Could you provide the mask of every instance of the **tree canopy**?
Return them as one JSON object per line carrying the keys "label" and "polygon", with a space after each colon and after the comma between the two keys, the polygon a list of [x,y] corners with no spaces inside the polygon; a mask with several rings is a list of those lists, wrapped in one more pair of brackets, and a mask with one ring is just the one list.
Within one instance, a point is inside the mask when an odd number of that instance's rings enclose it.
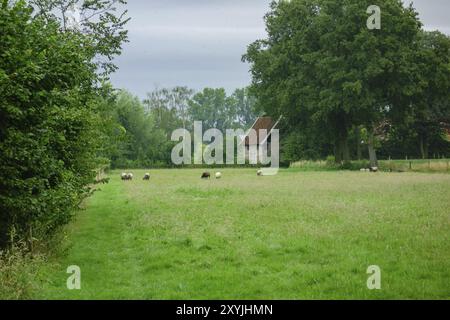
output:
{"label": "tree canopy", "polygon": [[[431,94],[437,99],[448,100],[448,70],[442,55],[448,57],[448,51],[441,51],[441,63],[433,63],[434,68],[440,70],[425,80],[423,70],[427,62],[418,63],[418,54],[437,58],[438,51],[427,49],[426,41],[419,41],[424,34],[421,30],[421,24],[413,7],[404,7],[400,0],[384,0],[377,2],[381,9],[381,30],[367,28],[367,10],[372,1],[350,0],[339,2],[328,0],[291,0],[272,3],[270,12],[265,17],[268,37],[250,45],[243,59],[251,63],[252,81],[251,91],[258,99],[259,108],[276,117],[283,114],[287,126],[285,137],[298,136],[300,149],[304,140],[317,140],[318,132],[322,132],[323,140],[315,149],[320,150],[331,141],[336,162],[351,160],[351,152],[349,145],[350,135],[364,127],[372,165],[376,165],[376,137],[385,133],[386,124],[404,123],[414,101],[425,95],[433,86],[425,88],[426,84],[439,83],[441,92],[447,87],[446,94]],[[439,38],[444,44],[449,42],[449,38],[443,35]],[[436,74],[444,78],[436,82]]]}

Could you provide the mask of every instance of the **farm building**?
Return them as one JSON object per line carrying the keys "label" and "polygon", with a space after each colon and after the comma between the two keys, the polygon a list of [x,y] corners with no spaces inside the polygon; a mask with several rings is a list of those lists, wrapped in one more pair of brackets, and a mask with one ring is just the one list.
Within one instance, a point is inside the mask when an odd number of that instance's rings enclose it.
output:
{"label": "farm building", "polygon": [[281,119],[281,116],[276,122],[270,117],[258,117],[250,129],[249,129],[244,137],[242,137],[242,142],[240,142],[245,144],[246,159],[257,159],[258,155],[258,151],[262,148],[264,149],[262,151],[269,155],[271,148],[271,135],[273,130],[276,129]]}

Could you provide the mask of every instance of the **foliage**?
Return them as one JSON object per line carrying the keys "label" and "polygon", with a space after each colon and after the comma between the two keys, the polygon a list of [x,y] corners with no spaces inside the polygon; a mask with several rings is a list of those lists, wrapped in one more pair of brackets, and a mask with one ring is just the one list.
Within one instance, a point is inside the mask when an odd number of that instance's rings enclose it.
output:
{"label": "foliage", "polygon": [[108,144],[114,146],[108,156],[112,160],[112,168],[149,167],[155,165],[169,163],[172,144],[168,139],[164,131],[157,124],[154,113],[146,112],[142,104],[138,98],[125,91],[122,91],[117,94],[115,101],[111,102],[108,112],[113,125],[113,129],[108,135],[111,139]]}
{"label": "foliage", "polygon": [[40,19],[44,19],[46,22],[57,21],[63,31],[79,32],[89,41],[87,47],[93,52],[96,57],[96,63],[99,69],[103,71],[103,75],[107,75],[117,70],[117,66],[113,62],[113,58],[121,53],[123,43],[128,41],[128,31],[124,28],[131,18],[126,18],[127,10],[121,9],[127,4],[127,0],[27,0],[36,10],[35,16]]}
{"label": "foliage", "polygon": [[173,130],[180,128],[186,128],[189,122],[188,107],[188,102],[194,91],[186,87],[176,87],[172,89],[162,88],[164,89],[157,89],[147,94],[147,99],[143,100],[146,112],[152,116],[155,122],[156,127],[162,130],[169,139]]}
{"label": "foliage", "polygon": [[420,35],[418,41],[421,49],[416,51],[415,63],[419,74],[419,80],[417,81],[418,91],[414,96],[411,105],[409,121],[401,123],[406,127],[410,128],[417,137],[419,147],[420,155],[424,159],[429,157],[430,153],[444,153],[448,152],[450,145],[444,142],[444,125],[450,124],[450,101],[449,97],[450,87],[450,37],[447,36],[437,31],[431,32],[423,31]]}
{"label": "foliage", "polygon": [[32,250],[34,240],[45,240],[58,228],[69,221],[75,208],[90,191],[86,186],[92,182],[98,163],[98,151],[101,143],[99,111],[100,107],[97,67],[94,61],[96,52],[90,49],[91,39],[78,32],[62,31],[58,21],[40,16],[33,16],[31,8],[22,0],[11,4],[3,0],[0,13],[0,53],[0,94],[1,98],[0,113],[0,247],[25,239]]}
{"label": "foliage", "polygon": [[233,128],[236,120],[234,109],[234,105],[227,103],[227,98],[225,89],[221,88],[218,89],[206,88],[202,92],[196,93],[189,102],[189,110],[190,118],[194,121],[202,121],[204,130],[215,128],[220,130],[224,133],[227,128]]}
{"label": "foliage", "polygon": [[258,116],[262,115],[262,112],[258,112],[256,109],[256,98],[250,92],[249,88],[243,88],[239,89],[236,89],[231,96],[228,97],[227,102],[230,106],[229,109],[235,114],[230,117],[234,118],[233,123],[234,121],[235,125],[240,128],[249,129],[255,121]]}
{"label": "foliage", "polygon": [[171,152],[175,143],[170,140],[173,131],[182,127],[192,132],[194,121],[203,121],[203,130],[214,127],[222,130],[236,128],[249,128],[256,119],[255,100],[249,93],[247,89],[237,89],[232,95],[227,96],[223,88],[214,89],[206,88],[201,92],[194,95],[194,91],[186,87],[156,89],[148,93],[147,98],[140,102],[138,98],[125,91],[120,91],[116,94],[106,95],[103,99],[103,105],[107,106],[102,113],[105,142],[102,144],[105,146],[103,155],[111,160],[112,168],[172,167]]}
{"label": "foliage", "polygon": [[[400,128],[414,126],[417,137],[424,139],[424,131],[430,133],[437,142],[443,122],[448,123],[448,119],[449,105],[449,38],[441,34],[422,32],[416,11],[411,7],[404,7],[399,0],[382,0],[377,3],[382,9],[382,30],[370,30],[365,26],[368,15],[366,11],[372,1],[350,0],[342,2],[327,0],[294,0],[290,1],[272,2],[270,12],[265,16],[268,38],[251,43],[243,59],[250,62],[253,79],[251,91],[257,98],[259,108],[274,117],[284,116],[287,153],[294,154],[291,150],[301,152],[301,158],[308,159],[323,153],[322,149],[327,147],[327,153],[334,153],[337,162],[350,160],[352,154],[361,154],[360,150],[350,150],[349,141],[353,141],[353,147],[360,148],[358,133],[362,126],[367,134],[365,141],[372,163],[376,163],[376,149],[388,142],[390,128],[395,128],[400,133]],[[429,122],[431,115],[439,115],[440,122],[435,120]],[[420,142],[431,147],[431,139]],[[440,144],[442,154],[449,151]]]}

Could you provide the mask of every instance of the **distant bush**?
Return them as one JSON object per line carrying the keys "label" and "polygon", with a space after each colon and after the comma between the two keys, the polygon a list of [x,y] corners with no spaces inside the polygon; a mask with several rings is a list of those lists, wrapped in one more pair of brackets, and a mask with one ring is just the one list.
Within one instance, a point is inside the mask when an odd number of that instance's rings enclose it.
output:
{"label": "distant bush", "polygon": [[331,155],[326,158],[326,163],[328,166],[332,166],[335,165],[336,161],[335,160],[335,156]]}
{"label": "distant bush", "polygon": [[322,160],[315,161],[307,160],[301,160],[303,161],[299,161],[292,163],[291,162],[290,168],[293,168],[306,171],[322,171],[333,170],[337,170],[340,168],[339,165],[335,164],[333,159],[332,163]]}

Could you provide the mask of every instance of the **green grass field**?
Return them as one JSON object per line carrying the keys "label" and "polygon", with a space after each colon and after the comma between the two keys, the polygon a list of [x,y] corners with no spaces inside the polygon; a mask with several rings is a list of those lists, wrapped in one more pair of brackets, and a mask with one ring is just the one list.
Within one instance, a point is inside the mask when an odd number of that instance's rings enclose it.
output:
{"label": "green grass field", "polygon": [[[79,212],[75,221],[69,226],[63,250],[57,252],[39,272],[40,289],[35,291],[35,298],[42,299],[351,299],[435,298],[450,299],[450,175],[413,173],[309,172],[282,171],[274,177],[257,177],[254,169],[224,169],[222,180],[200,180],[201,170],[153,170],[150,183],[141,180],[144,171],[134,171],[136,181],[121,182],[118,171],[111,174],[112,180],[87,201],[85,210]],[[77,264],[81,269],[81,290],[69,291],[66,287],[66,267]],[[371,265],[378,265],[382,272],[382,290],[368,290],[366,269]]]}

